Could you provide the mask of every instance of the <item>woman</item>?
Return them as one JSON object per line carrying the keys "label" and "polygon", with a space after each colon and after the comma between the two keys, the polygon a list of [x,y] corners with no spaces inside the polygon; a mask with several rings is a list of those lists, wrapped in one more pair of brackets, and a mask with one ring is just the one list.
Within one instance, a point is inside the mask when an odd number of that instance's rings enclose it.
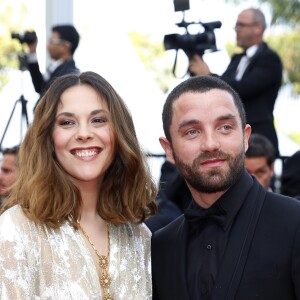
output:
{"label": "woman", "polygon": [[36,108],[34,119],[26,134],[20,150],[20,170],[19,177],[0,216],[0,299],[152,299],[150,248],[150,231],[142,222],[156,211],[155,200],[156,188],[137,140],[132,119],[126,106],[120,97],[107,81],[94,72],[86,72],[79,75],[75,74],[62,76],[54,82]]}

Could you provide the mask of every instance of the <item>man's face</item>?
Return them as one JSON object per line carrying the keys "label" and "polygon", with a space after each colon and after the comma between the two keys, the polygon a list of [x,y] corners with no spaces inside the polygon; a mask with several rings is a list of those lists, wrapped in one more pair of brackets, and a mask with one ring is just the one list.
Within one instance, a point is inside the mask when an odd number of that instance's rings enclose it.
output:
{"label": "man's face", "polygon": [[48,42],[47,47],[49,54],[52,59],[57,60],[66,58],[66,55],[70,55],[70,43],[66,41],[62,40],[58,32],[52,32]]}
{"label": "man's face", "polygon": [[16,180],[18,175],[18,169],[16,165],[15,164],[16,156],[13,154],[5,154],[2,161],[1,165],[0,180],[0,196],[4,196],[8,195],[6,189],[10,187]]}
{"label": "man's face", "polygon": [[259,181],[261,185],[263,185],[265,189],[269,189],[270,187],[271,180],[274,174],[274,164],[270,165],[268,165],[266,157],[247,157],[246,155],[245,163],[245,167],[249,173],[255,177]]}
{"label": "man's face", "polygon": [[242,128],[241,121],[239,114],[232,97],[228,92],[218,89],[214,89],[204,93],[185,93],[176,100],[173,105],[173,115],[172,122],[170,126],[170,132],[172,140],[172,146],[166,139],[162,138],[160,140],[166,152],[168,160],[176,163],[179,171],[186,180],[191,189],[201,193],[212,193],[224,191],[237,181],[244,167],[244,160],[245,150],[248,146],[248,140],[251,130],[248,124],[245,129]]}
{"label": "man's face", "polygon": [[235,27],[236,33],[236,37],[237,45],[245,50],[250,47],[256,43],[257,36],[261,34],[261,25],[258,24],[253,21],[253,12],[249,10],[247,10],[240,13],[237,19]]}

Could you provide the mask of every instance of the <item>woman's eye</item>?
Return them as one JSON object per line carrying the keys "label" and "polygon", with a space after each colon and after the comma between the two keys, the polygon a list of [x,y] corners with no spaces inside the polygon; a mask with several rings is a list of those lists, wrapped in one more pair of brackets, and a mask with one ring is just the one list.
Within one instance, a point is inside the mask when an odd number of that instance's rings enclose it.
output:
{"label": "woman's eye", "polygon": [[105,118],[96,118],[91,121],[94,123],[103,123],[107,122],[107,119]]}
{"label": "woman's eye", "polygon": [[74,124],[75,122],[71,120],[63,120],[58,123],[62,126],[69,126]]}

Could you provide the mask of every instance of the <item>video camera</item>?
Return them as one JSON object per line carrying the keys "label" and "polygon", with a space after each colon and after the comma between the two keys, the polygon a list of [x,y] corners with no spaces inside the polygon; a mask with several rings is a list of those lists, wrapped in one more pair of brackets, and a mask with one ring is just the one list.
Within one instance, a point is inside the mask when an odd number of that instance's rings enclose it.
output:
{"label": "video camera", "polygon": [[[26,31],[22,33],[11,33],[11,38],[13,39],[17,39],[23,46],[24,42],[25,44],[29,44],[33,43],[37,40],[37,36],[35,31]],[[25,52],[22,46],[22,50],[17,54],[19,63],[19,68],[22,72],[23,71],[27,70],[27,61]]]}
{"label": "video camera", "polygon": [[26,31],[23,33],[13,33],[11,34],[11,38],[19,40],[19,41],[21,44],[26,43],[28,44],[33,43],[37,40],[37,36],[35,31]]}
{"label": "video camera", "polygon": [[[193,22],[188,23],[183,20],[181,23],[176,23],[177,26],[186,28],[187,33],[183,35],[177,34],[170,34],[164,36],[164,46],[166,50],[174,49],[177,50],[182,49],[190,59],[195,54],[202,56],[206,50],[217,51],[215,38],[214,29],[218,28],[222,25],[220,21],[210,22],[209,23]],[[190,24],[197,24],[202,25],[205,30],[201,33],[195,34],[190,34],[187,29]]]}
{"label": "video camera", "polygon": [[[164,36],[164,46],[165,50],[176,50],[176,55],[173,69],[173,73],[175,76],[175,72],[177,57],[178,50],[182,49],[190,60],[195,53],[201,56],[208,50],[213,51],[217,51],[216,42],[214,31],[217,28],[221,28],[222,24],[220,21],[210,22],[206,23],[198,22],[186,22],[183,14],[183,19],[180,23],[176,23],[177,26],[185,28],[186,33],[182,35],[178,34],[169,34]],[[183,11],[189,9],[189,0],[174,0],[175,11]],[[191,34],[188,30],[188,26],[197,24],[203,27],[204,31],[196,34]]]}

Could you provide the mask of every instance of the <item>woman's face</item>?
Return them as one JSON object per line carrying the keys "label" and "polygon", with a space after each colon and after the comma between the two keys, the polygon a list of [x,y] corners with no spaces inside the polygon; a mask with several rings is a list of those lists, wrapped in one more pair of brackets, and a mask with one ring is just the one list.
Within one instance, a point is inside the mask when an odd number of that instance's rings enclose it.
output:
{"label": "woman's face", "polygon": [[61,96],[61,102],[58,106],[57,111],[53,134],[53,140],[56,157],[61,166],[71,177],[77,185],[89,182],[100,184],[106,171],[109,167],[114,159],[115,147],[115,138],[111,116],[106,103],[97,93],[93,88],[87,85],[79,85],[67,89]]}

